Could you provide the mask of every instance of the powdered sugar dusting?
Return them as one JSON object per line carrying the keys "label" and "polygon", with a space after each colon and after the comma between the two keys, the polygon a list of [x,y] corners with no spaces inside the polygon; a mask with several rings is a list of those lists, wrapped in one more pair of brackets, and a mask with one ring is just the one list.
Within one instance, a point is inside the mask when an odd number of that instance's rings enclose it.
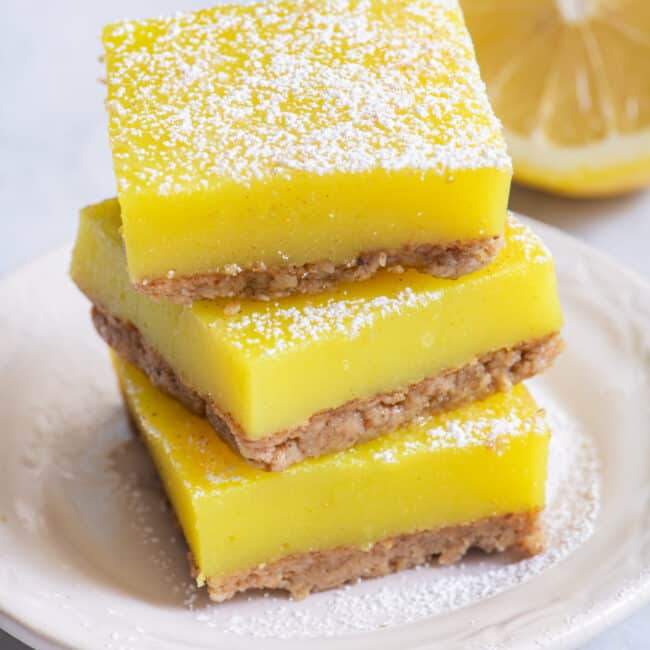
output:
{"label": "powdered sugar dusting", "polygon": [[[375,332],[382,321],[399,318],[403,320],[433,306],[451,293],[478,278],[497,283],[502,275],[521,265],[551,264],[552,256],[540,239],[526,226],[509,214],[505,234],[507,245],[498,258],[488,267],[456,281],[433,277],[413,271],[398,275],[387,273],[366,283],[356,283],[320,296],[291,298],[269,303],[242,301],[233,313],[225,314],[221,305],[211,313],[206,305],[204,313],[210,317],[210,327],[218,330],[235,347],[247,354],[261,353],[269,357],[332,337],[354,340],[373,328]],[[367,286],[378,286],[376,291],[368,292]]]}
{"label": "powdered sugar dusting", "polygon": [[599,507],[598,461],[593,443],[570,417],[557,406],[553,398],[536,387],[535,392],[540,404],[545,407],[553,432],[547,493],[548,506],[544,517],[548,550],[532,559],[516,562],[506,556],[471,555],[460,564],[450,567],[424,567],[376,580],[366,581],[334,591],[314,595],[305,601],[295,602],[279,597],[241,599],[225,606],[207,606],[195,614],[196,621],[233,635],[267,638],[309,638],[347,634],[359,631],[368,631],[412,622],[447,613],[496,595],[528,580],[553,566],[575,551],[591,536]]}
{"label": "powdered sugar dusting", "polygon": [[515,389],[517,396],[510,407],[504,410],[500,403],[495,410],[493,399],[489,399],[474,405],[465,406],[460,417],[457,412],[439,414],[435,416],[420,416],[405,428],[407,433],[402,432],[385,436],[380,441],[385,439],[390,445],[380,445],[382,449],[374,454],[374,459],[395,462],[401,456],[424,451],[449,448],[461,449],[474,446],[485,446],[500,454],[507,448],[512,438],[530,435],[548,435],[548,427],[543,411],[531,412],[522,398],[519,389]]}
{"label": "powdered sugar dusting", "polygon": [[541,239],[528,227],[519,221],[509,212],[506,219],[507,227],[507,235],[508,241],[513,242],[522,250],[525,258],[532,263],[544,263],[552,260],[552,254]]}
{"label": "powdered sugar dusting", "polygon": [[126,22],[108,27],[104,34],[107,61],[108,107],[115,168],[121,191],[155,190],[160,195],[190,191],[202,191],[225,182],[248,183],[278,175],[289,179],[297,171],[317,174],[356,173],[372,170],[433,170],[444,175],[459,169],[511,168],[499,122],[492,112],[456,0],[317,0],[271,0],[246,6],[228,5],[156,20]]}
{"label": "powdered sugar dusting", "polygon": [[359,297],[346,297],[346,291],[319,304],[307,302],[300,307],[282,307],[281,301],[267,307],[259,307],[236,319],[229,320],[225,325],[226,334],[232,338],[233,344],[240,349],[261,346],[267,355],[273,355],[299,345],[337,335],[350,339],[358,338],[364,330],[371,328],[376,321],[403,315],[407,312],[430,305],[441,297],[442,291],[436,290],[415,292],[409,286],[393,295],[380,295],[373,298]]}

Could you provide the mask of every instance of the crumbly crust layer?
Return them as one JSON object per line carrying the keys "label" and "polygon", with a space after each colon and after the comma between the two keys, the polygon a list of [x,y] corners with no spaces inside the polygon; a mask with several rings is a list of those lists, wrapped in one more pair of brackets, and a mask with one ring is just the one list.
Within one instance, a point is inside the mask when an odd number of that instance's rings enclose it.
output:
{"label": "crumbly crust layer", "polygon": [[281,589],[289,592],[294,599],[301,599],[314,592],[336,587],[357,579],[377,577],[437,560],[439,564],[445,565],[459,561],[470,548],[478,548],[488,553],[515,549],[523,558],[543,551],[544,541],[539,510],[489,517],[463,525],[451,526],[392,537],[380,541],[365,549],[348,546],[291,555],[271,563],[266,563],[225,578],[201,577],[190,556],[193,577],[198,578],[199,584],[206,583],[212,601],[222,602],[231,598],[237,593],[252,589]]}
{"label": "crumbly crust layer", "polygon": [[270,471],[280,471],[304,459],[342,450],[384,434],[406,424],[416,417],[451,410],[484,398],[496,392],[508,390],[512,385],[548,369],[563,347],[560,334],[554,333],[540,339],[525,342],[481,355],[462,367],[446,370],[419,382],[365,399],[352,400],[338,407],[316,413],[301,425],[281,431],[260,440],[249,440],[230,415],[220,411],[208,397],[202,396],[184,382],[155,349],[150,346],[135,326],[112,316],[98,305],[94,305],[92,312],[93,321],[100,336],[123,358],[145,372],[153,384],[178,399],[196,414],[207,417],[218,434],[252,465]]}
{"label": "crumbly crust layer", "polygon": [[151,279],[133,284],[136,289],[154,299],[164,298],[179,303],[187,304],[199,299],[232,298],[243,298],[265,300],[296,294],[317,294],[334,288],[338,283],[365,280],[383,269],[401,273],[405,268],[413,268],[437,277],[456,278],[475,271],[489,264],[504,246],[503,236],[482,239],[435,244],[406,245],[400,248],[362,253],[348,263],[337,265],[327,261],[323,261],[301,265],[280,265],[268,266],[260,262],[248,268],[240,268],[235,265],[227,272],[202,273],[185,276],[171,274],[167,277]]}

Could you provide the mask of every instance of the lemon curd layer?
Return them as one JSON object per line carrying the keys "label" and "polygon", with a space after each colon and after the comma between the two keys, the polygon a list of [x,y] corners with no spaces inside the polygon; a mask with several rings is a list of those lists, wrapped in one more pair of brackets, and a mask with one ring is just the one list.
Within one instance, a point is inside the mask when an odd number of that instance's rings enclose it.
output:
{"label": "lemon curd layer", "polygon": [[114,356],[114,363],[126,400],[162,478],[200,572],[207,577],[223,576],[292,554],[347,545],[363,546],[395,535],[471,522],[481,518],[540,509],[544,504],[549,433],[545,419],[523,385],[445,415],[421,418],[407,427],[345,451],[305,461],[277,474],[252,468],[216,436],[207,421],[192,415],[181,405],[154,387],[141,371]]}
{"label": "lemon curd layer", "polygon": [[300,424],[319,411],[414,383],[448,368],[457,368],[473,360],[475,356],[557,332],[562,324],[552,256],[530,229],[509,217],[504,250],[491,266],[457,280],[442,279],[412,271],[400,275],[386,272],[362,283],[352,283],[316,297],[295,296],[268,303],[243,300],[236,309],[228,300],[197,302],[188,307],[164,301],[154,302],[130,287],[119,231],[120,213],[117,201],[111,200],[83,209],[72,264],[72,277],[90,299],[114,316],[135,325],[147,343],[159,352],[183,382],[211,401],[238,424],[244,436],[254,441]]}
{"label": "lemon curd layer", "polygon": [[227,270],[261,261],[268,265],[302,264],[324,260],[346,264],[362,251],[394,249],[407,244],[453,242],[502,235],[512,169],[500,127],[491,109],[458,4],[455,0],[321,0],[317,2],[271,0],[247,5],[227,5],[161,19],[123,22],[106,27],[103,34],[107,70],[109,129],[130,274],[133,281]]}

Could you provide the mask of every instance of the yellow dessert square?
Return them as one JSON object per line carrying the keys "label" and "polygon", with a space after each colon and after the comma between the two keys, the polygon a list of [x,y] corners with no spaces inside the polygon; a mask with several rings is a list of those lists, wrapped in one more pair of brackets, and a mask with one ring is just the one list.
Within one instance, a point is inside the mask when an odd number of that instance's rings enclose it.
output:
{"label": "yellow dessert square", "polygon": [[[375,250],[398,256],[403,266],[418,264],[417,245],[451,244],[448,257],[464,244],[502,236],[512,170],[499,124],[491,109],[458,4],[455,0],[271,0],[245,5],[230,4],[160,19],[124,22],[106,27],[103,34],[107,69],[109,128],[130,276],[144,290],[178,292],[181,278],[237,275],[241,270],[290,267],[300,276],[310,263],[327,262],[341,272]],[[201,293],[201,287],[184,285],[185,291]]]}
{"label": "yellow dessert square", "polygon": [[[489,374],[502,355],[524,368],[519,380],[544,368],[544,363],[529,363],[524,350],[514,356],[508,351],[525,342],[541,341],[560,330],[561,316],[552,256],[529,229],[512,218],[508,220],[505,248],[493,265],[458,280],[439,279],[413,271],[402,274],[383,273],[363,283],[351,283],[319,296],[294,296],[273,302],[243,301],[236,306],[224,299],[184,306],[165,301],[154,302],[133,289],[129,283],[120,235],[120,210],[116,201],[111,200],[83,209],[72,264],[72,276],[76,283],[109,318],[122,324],[115,339],[99,328],[112,347],[147,371],[159,385],[180,384],[208,404],[232,436],[259,444],[313,423],[315,415],[384,395],[404,413],[407,406],[397,393],[443,373],[471,369],[480,355],[489,355],[480,368],[484,375],[470,374],[468,381],[477,384],[464,401],[481,397],[508,383]],[[440,404],[426,401],[421,406],[429,412],[455,395],[453,387],[439,392]],[[337,418],[320,422],[322,436],[335,435]],[[398,413],[393,413],[379,433],[395,427]],[[162,380],[171,373],[174,378],[165,384]],[[137,340],[125,346],[122,338]],[[343,446],[363,438],[363,433]]]}
{"label": "yellow dessert square", "polygon": [[[442,554],[444,561],[454,561],[474,543],[488,550],[500,550],[516,544],[532,551],[539,549],[536,515],[544,506],[549,432],[543,416],[523,385],[446,415],[421,418],[406,427],[354,448],[298,464],[283,472],[269,473],[250,467],[214,434],[209,424],[152,386],[142,372],[115,357],[114,362],[128,407],[156,465],[190,547],[200,583],[207,580],[213,598],[221,601],[250,586],[288,589],[298,596],[363,575],[378,575],[413,564],[413,558]],[[332,560],[340,564],[330,572],[321,570]]]}

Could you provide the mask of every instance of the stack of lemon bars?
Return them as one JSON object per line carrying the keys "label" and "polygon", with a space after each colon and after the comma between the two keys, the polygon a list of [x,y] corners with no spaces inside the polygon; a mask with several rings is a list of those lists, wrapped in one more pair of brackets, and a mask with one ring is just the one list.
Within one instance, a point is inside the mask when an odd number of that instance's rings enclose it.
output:
{"label": "stack of lemon bars", "polygon": [[189,546],[192,572],[216,602],[252,588],[289,590],[293,597],[433,561],[454,563],[471,548],[532,554],[544,547],[539,518],[544,506],[549,432],[543,414],[520,382],[548,368],[561,349],[561,318],[553,260],[539,238],[506,212],[512,170],[499,124],[490,106],[456,0],[271,0],[107,26],[103,35],[107,70],[109,130],[119,197],[83,209],[72,265],[72,278],[93,303],[92,317],[98,333],[108,343],[127,408],[155,464]]}

